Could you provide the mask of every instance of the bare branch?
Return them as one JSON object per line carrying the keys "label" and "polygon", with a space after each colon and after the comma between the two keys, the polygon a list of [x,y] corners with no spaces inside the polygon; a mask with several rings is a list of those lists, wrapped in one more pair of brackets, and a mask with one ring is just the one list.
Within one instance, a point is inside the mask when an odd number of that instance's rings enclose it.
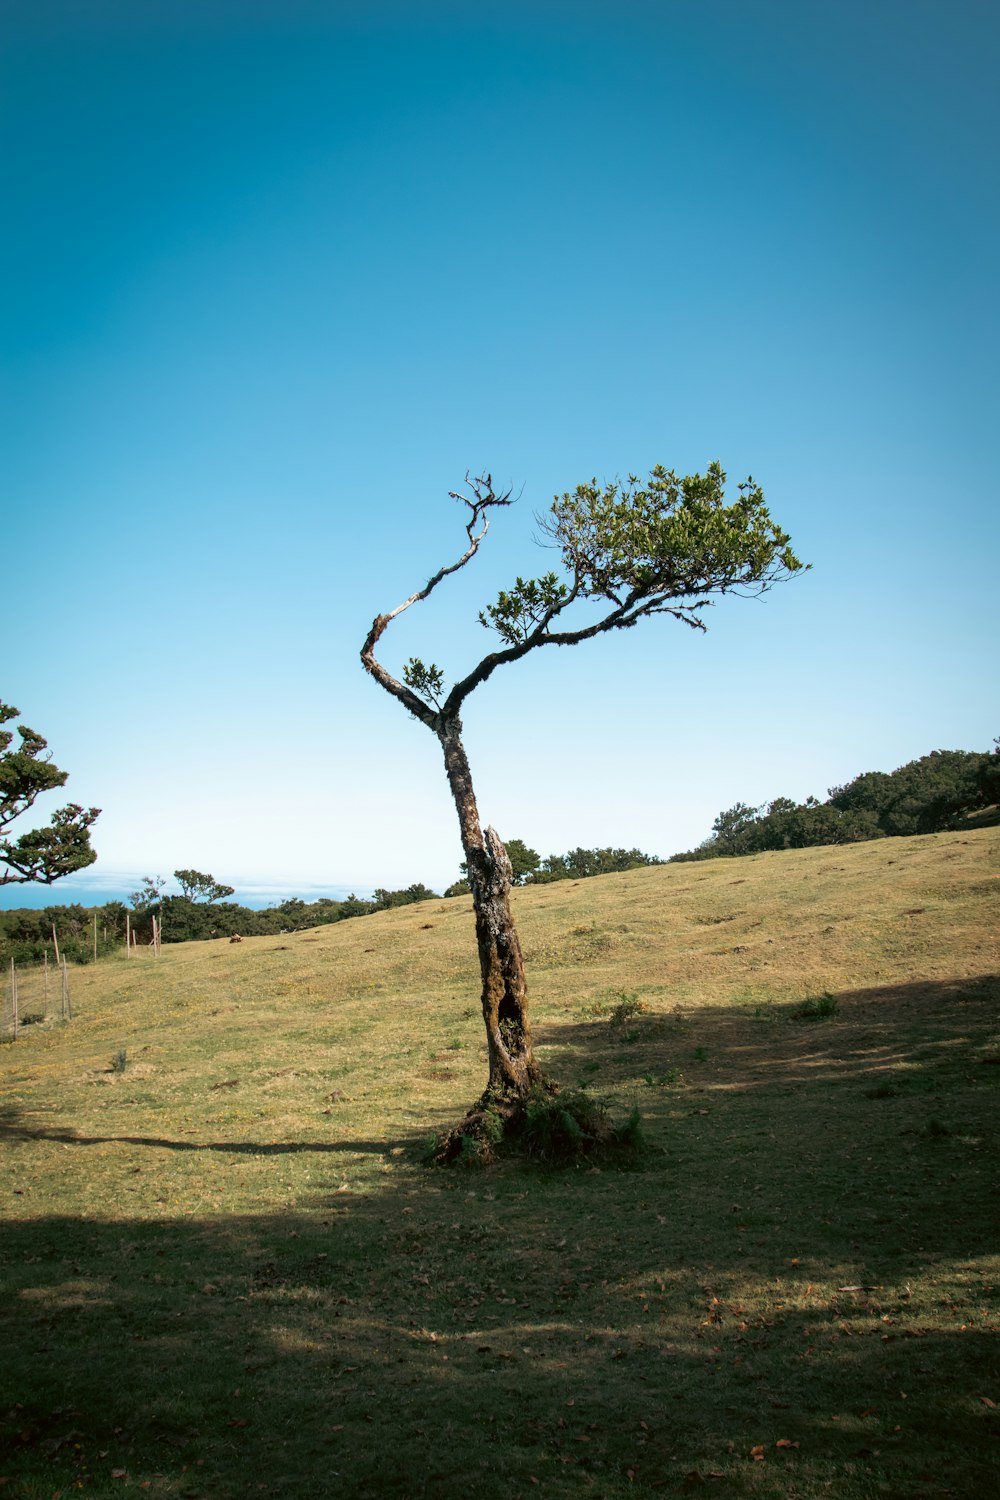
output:
{"label": "bare branch", "polygon": [[433,728],[437,716],[436,711],[390,673],[374,656],[375,648],[390,623],[414,604],[426,599],[443,579],[465,567],[476,553],[489,528],[488,509],[511,504],[510,489],[499,496],[494,492],[491,474],[471,477],[467,471],[465,482],[468,493],[449,492],[450,496],[465,505],[470,513],[466,526],[469,547],[456,562],[442,567],[423,587],[389,612],[376,616],[361,651],[361,660],[366,669],[384,689],[399,700],[416,717]]}

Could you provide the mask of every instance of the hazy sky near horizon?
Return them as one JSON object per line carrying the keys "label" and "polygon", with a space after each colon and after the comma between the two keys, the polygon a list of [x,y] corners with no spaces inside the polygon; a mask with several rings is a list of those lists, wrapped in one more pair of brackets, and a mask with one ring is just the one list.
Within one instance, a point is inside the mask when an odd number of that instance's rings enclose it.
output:
{"label": "hazy sky near horizon", "polygon": [[4,497],[1,698],[18,706],[71,775],[63,798],[100,806],[97,865],[74,885],[75,900],[134,876],[193,865],[244,891],[448,884],[462,855],[436,740],[363,674],[357,655],[374,613],[393,607],[463,549],[462,514],[447,496],[467,470],[488,469],[523,498],[497,519],[477,563],[388,633],[383,657],[397,671],[411,653],[460,675],[491,645],[475,614],[504,585],[553,563],[535,544],[533,514],[582,479],[722,461],[733,482],[752,472],[811,571],[757,601],[724,601],[701,637],[666,619],[569,651],[544,651],[498,675],[466,705],[466,736],[484,820],[546,852],[614,843],[666,855],[701,841],[722,807],[811,794],[939,748],[987,749],[1000,728],[997,700],[997,289],[1000,12],[990,3],[691,0],[687,3],[340,4],[315,0],[7,2],[0,13],[0,163],[5,211],[0,243],[0,468]]}

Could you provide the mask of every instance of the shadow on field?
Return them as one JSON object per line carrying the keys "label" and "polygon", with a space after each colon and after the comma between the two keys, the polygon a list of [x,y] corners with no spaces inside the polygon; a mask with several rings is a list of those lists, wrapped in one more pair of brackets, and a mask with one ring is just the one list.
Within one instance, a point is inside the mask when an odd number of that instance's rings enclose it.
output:
{"label": "shadow on field", "polygon": [[[689,1495],[936,1497],[985,1495],[995,1490],[1000,1377],[994,1336],[999,1267],[991,1186],[995,1153],[996,1024],[988,987],[965,982],[842,995],[836,1015],[820,1023],[708,1010],[637,1018],[627,1031],[599,1021],[549,1028],[545,1066],[565,1081],[596,1060],[595,1078],[630,1079],[661,1151],[644,1171],[419,1170],[403,1159],[353,1192],[320,1173],[295,1212],[150,1219],[7,1218],[2,1242],[0,1472],[26,1495],[117,1493],[126,1482],[162,1496],[343,1495],[458,1497]],[[387,1156],[393,1143],[196,1143],[120,1137],[123,1144],[270,1154],[348,1150]],[[97,1144],[60,1128],[37,1130],[8,1122],[7,1140]]]}
{"label": "shadow on field", "polygon": [[686,1005],[633,1015],[618,1024],[601,1019],[557,1024],[546,1052],[546,1066],[564,1082],[592,1074],[592,1085],[599,1089],[605,1070],[615,1079],[666,1078],[669,1071],[682,1072],[685,1085],[708,1091],[747,1091],[786,1086],[824,1089],[839,1083],[877,1085],[891,1075],[920,1072],[929,1080],[959,1064],[1000,1064],[1000,976],[990,975],[950,980],[921,981],[819,995],[796,1003],[746,1002],[727,1007]]}
{"label": "shadow on field", "polygon": [[75,1146],[101,1146],[117,1144],[182,1152],[216,1152],[257,1157],[278,1156],[302,1153],[361,1153],[382,1157],[397,1149],[404,1149],[415,1142],[417,1135],[405,1141],[367,1141],[363,1140],[278,1142],[248,1141],[203,1141],[181,1140],[165,1137],[126,1135],[84,1135],[70,1128],[51,1128],[20,1124],[18,1112],[7,1109],[0,1112],[0,1141],[46,1141]]}

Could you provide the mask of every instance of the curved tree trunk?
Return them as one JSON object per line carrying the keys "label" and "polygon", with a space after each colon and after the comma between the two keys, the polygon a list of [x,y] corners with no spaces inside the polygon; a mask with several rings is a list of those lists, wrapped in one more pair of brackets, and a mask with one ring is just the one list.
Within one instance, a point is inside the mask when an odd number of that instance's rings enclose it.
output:
{"label": "curved tree trunk", "polygon": [[456,807],[474,907],[482,981],[482,1006],[489,1053],[489,1088],[494,1092],[523,1095],[542,1077],[533,1055],[522,951],[510,908],[511,868],[504,845],[492,827],[482,831],[469,766],[461,739],[461,722],[456,718],[441,723],[438,732],[443,747],[446,770]]}

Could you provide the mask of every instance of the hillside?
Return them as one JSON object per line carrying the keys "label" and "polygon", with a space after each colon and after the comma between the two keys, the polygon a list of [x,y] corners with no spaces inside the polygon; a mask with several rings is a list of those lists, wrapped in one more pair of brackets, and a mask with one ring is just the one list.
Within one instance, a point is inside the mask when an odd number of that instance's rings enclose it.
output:
{"label": "hillside", "polygon": [[[621,1112],[637,1102],[657,1153],[640,1173],[546,1173],[509,1164],[485,1173],[423,1169],[412,1148],[463,1113],[486,1081],[470,901],[441,899],[289,936],[180,945],[71,972],[73,1023],[31,1023],[0,1055],[3,1084],[3,1344],[2,1473],[14,1494],[44,1495],[82,1479],[89,1495],[140,1483],[154,1496],[333,1493],[412,1495],[681,1495],[703,1484],[730,1496],[984,1495],[995,1483],[1000,1380],[994,1344],[1000,1271],[990,1190],[994,1188],[1000,1040],[997,928],[1000,835],[982,830],[657,867],[515,891],[541,1062],[552,1077],[606,1094]],[[21,1011],[38,1009],[23,981]]]}

